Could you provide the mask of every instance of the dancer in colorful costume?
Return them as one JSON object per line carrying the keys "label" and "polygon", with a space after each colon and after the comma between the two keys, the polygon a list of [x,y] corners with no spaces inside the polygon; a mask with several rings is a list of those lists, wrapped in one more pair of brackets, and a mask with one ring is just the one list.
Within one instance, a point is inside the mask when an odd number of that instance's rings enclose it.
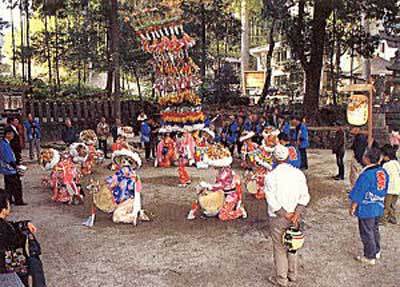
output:
{"label": "dancer in colorful costume", "polygon": [[252,139],[256,134],[252,131],[244,131],[241,136],[239,140],[243,143],[242,146],[241,150],[242,160],[241,167],[249,170],[255,167],[255,154],[258,148],[258,145],[252,141]]}
{"label": "dancer in colorful costume", "polygon": [[207,163],[205,161],[205,156],[209,147],[215,138],[215,133],[209,128],[205,128],[199,131],[198,131],[194,134],[195,146],[195,155],[196,167],[200,169],[207,169],[208,167]]}
{"label": "dancer in colorful costume", "polygon": [[40,165],[46,170],[51,171],[50,178],[44,181],[50,185],[52,192],[52,201],[71,204],[78,204],[83,202],[83,196],[80,184],[80,174],[78,169],[70,157],[69,153],[60,154],[56,149],[45,149],[41,151],[40,158]]}
{"label": "dancer in colorful costume", "polygon": [[177,147],[178,167],[179,187],[185,187],[191,183],[191,180],[186,168],[187,165],[191,165],[194,161],[194,156],[193,152],[194,148],[194,141],[192,136],[187,132],[182,130],[177,133]]}
{"label": "dancer in colorful costume", "polygon": [[113,153],[112,158],[113,163],[117,166],[117,170],[113,175],[106,178],[103,184],[98,183],[93,183],[87,188],[93,193],[93,199],[92,214],[83,224],[89,227],[94,226],[96,211],[98,209],[108,213],[113,213],[112,219],[114,223],[125,223],[137,225],[137,220],[150,221],[142,208],[141,198],[142,184],[140,179],[135,170],[143,164],[138,154],[129,150],[120,150]]}
{"label": "dancer in colorful costume", "polygon": [[84,143],[88,148],[88,155],[86,159],[82,164],[82,166],[81,171],[84,176],[92,174],[95,162],[101,162],[104,158],[104,152],[100,150],[96,150],[95,146],[98,140],[97,137],[96,133],[92,130],[88,129],[90,130],[85,130],[80,133],[80,141]]}
{"label": "dancer in colorful costume", "polygon": [[171,138],[170,133],[167,129],[163,128],[159,129],[159,133],[163,134],[163,138],[160,142],[157,147],[156,156],[155,166],[164,168],[171,167],[176,158],[176,145],[175,141]]}
{"label": "dancer in colorful costume", "polygon": [[196,218],[197,213],[201,208],[203,214],[208,217],[216,216],[223,221],[227,221],[242,218],[247,218],[247,213],[242,204],[242,193],[240,179],[231,168],[232,158],[229,150],[220,145],[213,145],[208,149],[206,161],[209,165],[218,169],[218,173],[214,184],[209,184],[204,182],[200,183],[199,189],[199,199],[192,204],[192,208],[189,213],[187,219],[191,220]]}

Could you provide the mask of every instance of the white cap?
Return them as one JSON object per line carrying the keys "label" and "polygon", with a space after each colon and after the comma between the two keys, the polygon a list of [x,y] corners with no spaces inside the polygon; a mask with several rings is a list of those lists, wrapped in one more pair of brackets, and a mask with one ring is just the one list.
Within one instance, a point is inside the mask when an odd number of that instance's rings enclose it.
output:
{"label": "white cap", "polygon": [[285,161],[289,156],[289,152],[288,148],[280,144],[275,146],[274,152],[273,154],[276,160],[281,161]]}

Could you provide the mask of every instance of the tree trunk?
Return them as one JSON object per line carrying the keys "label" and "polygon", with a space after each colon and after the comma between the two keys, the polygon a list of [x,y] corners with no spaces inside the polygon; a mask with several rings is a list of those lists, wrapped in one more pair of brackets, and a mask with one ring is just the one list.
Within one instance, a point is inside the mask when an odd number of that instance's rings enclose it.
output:
{"label": "tree trunk", "polygon": [[29,1],[27,0],[25,0],[25,6],[26,26],[26,49],[28,53],[27,58],[27,79],[29,84],[31,83],[32,79],[31,60],[30,40],[30,25],[29,6]]}
{"label": "tree trunk", "polygon": [[114,91],[113,98],[114,96],[115,113],[115,117],[121,118],[120,94],[120,69],[119,64],[120,66],[119,51],[119,35],[118,12],[118,0],[111,0],[111,12],[110,10],[111,15],[110,19],[111,25],[111,32],[112,30],[111,38],[112,44],[111,42],[112,53],[111,51],[112,59],[112,68],[114,76]]}
{"label": "tree trunk", "polygon": [[136,67],[133,67],[133,70],[135,78],[138,91],[139,98],[142,104],[143,104],[143,98],[141,90],[140,78],[139,78]]}
{"label": "tree trunk", "polygon": [[21,70],[22,72],[21,77],[22,75],[22,80],[24,81],[26,80],[25,65],[24,46],[24,35],[23,10],[23,0],[20,0],[19,6],[20,12],[20,43],[21,59],[21,63],[22,68]]}
{"label": "tree trunk", "polygon": [[341,70],[340,66],[341,62],[342,51],[341,53],[341,41],[338,37],[336,40],[336,45],[335,50],[336,48],[335,69],[334,82],[333,91],[336,96],[335,97],[335,98],[337,102],[338,95],[337,90],[338,92],[338,85],[340,77]]}
{"label": "tree trunk", "polygon": [[15,32],[14,22],[13,11],[13,4],[11,0],[10,3],[10,10],[11,26],[12,48],[12,56],[13,54],[12,61],[12,66],[13,76],[15,79],[16,75],[16,51]]}
{"label": "tree trunk", "polygon": [[311,50],[311,54],[309,63],[305,69],[306,79],[306,88],[303,105],[303,109],[306,116],[308,116],[311,120],[317,116],[316,112],[319,108],[320,84],[323,65],[324,45],[325,47],[326,30],[327,20],[333,9],[331,5],[323,0],[316,0],[315,3],[312,29]]}
{"label": "tree trunk", "polygon": [[206,74],[207,54],[207,29],[206,24],[207,26],[206,19],[205,3],[201,4],[201,56],[200,71],[200,75],[203,83],[205,82]]}
{"label": "tree trunk", "polygon": [[110,57],[111,51],[111,27],[111,23],[110,21],[106,37],[107,52],[108,64],[107,73],[106,86],[106,90],[109,96],[113,95],[112,94],[113,76],[113,74],[111,59],[111,55]]}
{"label": "tree trunk", "polygon": [[245,71],[248,70],[249,64],[249,20],[248,5],[247,0],[241,0],[241,25],[242,29],[241,38],[241,74],[242,92],[244,96],[246,94],[245,83]]}
{"label": "tree trunk", "polygon": [[[51,53],[49,37],[48,22],[48,15],[46,14],[44,16],[45,40],[46,46],[46,53],[48,69],[48,77],[49,85],[53,84],[52,83],[52,70],[51,57]],[[46,13],[48,12],[44,12]]]}
{"label": "tree trunk", "polygon": [[58,11],[57,11],[54,17],[55,17],[55,63],[56,81],[56,86],[57,92],[60,88],[60,78],[59,59],[59,32],[58,15]]}
{"label": "tree trunk", "polygon": [[262,104],[264,103],[271,85],[272,73],[272,61],[275,44],[274,36],[276,20],[272,19],[271,27],[270,29],[268,41],[268,45],[269,45],[267,54],[266,59],[266,74],[265,81],[260,102]]}

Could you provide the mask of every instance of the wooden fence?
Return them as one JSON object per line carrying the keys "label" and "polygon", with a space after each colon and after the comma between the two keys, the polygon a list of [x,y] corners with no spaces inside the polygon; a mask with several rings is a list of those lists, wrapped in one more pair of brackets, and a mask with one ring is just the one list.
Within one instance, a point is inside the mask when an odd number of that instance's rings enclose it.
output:
{"label": "wooden fence", "polygon": [[[49,101],[29,100],[25,101],[24,109],[26,114],[32,113],[41,123],[43,132],[43,140],[48,141],[60,140],[63,124],[67,118],[71,119],[72,123],[80,130],[91,128],[95,128],[101,117],[105,117],[110,125],[114,123],[116,118],[114,101],[108,100],[90,100],[58,101]],[[139,113],[144,110],[148,114],[153,112],[155,107],[150,104],[131,100],[123,100],[121,103],[121,121],[126,125],[132,125]]]}

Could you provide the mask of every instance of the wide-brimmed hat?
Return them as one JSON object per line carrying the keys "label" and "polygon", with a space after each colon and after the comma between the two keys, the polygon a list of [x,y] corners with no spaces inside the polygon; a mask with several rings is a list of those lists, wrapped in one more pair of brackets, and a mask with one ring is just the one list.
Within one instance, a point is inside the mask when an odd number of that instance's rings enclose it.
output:
{"label": "wide-brimmed hat", "polygon": [[214,144],[216,145],[211,145],[208,149],[205,155],[205,163],[209,165],[209,166],[218,167],[227,167],[231,165],[233,161],[230,151],[226,148],[219,144]]}
{"label": "wide-brimmed hat", "polygon": [[261,166],[270,170],[272,170],[273,160],[273,158],[272,153],[265,148],[260,146],[257,150],[254,157],[256,162],[259,166]]}
{"label": "wide-brimmed hat", "polygon": [[240,142],[244,142],[243,141],[253,138],[256,135],[255,132],[251,131],[244,131],[241,136],[239,140]]}
{"label": "wide-brimmed hat", "polygon": [[140,114],[137,119],[137,121],[144,121],[148,119],[146,114]]}
{"label": "wide-brimmed hat", "polygon": [[263,137],[267,137],[272,135],[273,136],[278,136],[280,132],[280,130],[275,128],[276,127],[270,126],[266,127],[263,131],[262,135]]}
{"label": "wide-brimmed hat", "polygon": [[86,130],[84,130],[81,132],[79,137],[82,142],[87,145],[93,145],[97,143],[97,136],[94,130],[88,129]]}
{"label": "wide-brimmed hat", "polygon": [[61,157],[60,158],[60,154],[57,150],[51,148],[47,149],[43,149],[40,154],[39,164],[46,170],[50,170],[54,168],[59,162]]}
{"label": "wide-brimmed hat", "polygon": [[202,131],[206,133],[212,138],[214,139],[215,137],[215,132],[213,131],[209,128],[203,128]]}
{"label": "wide-brimmed hat", "polygon": [[[72,157],[74,162],[77,163],[82,163],[86,161],[89,155],[89,148],[86,144],[82,143],[72,143],[69,148],[69,152]],[[82,148],[84,151],[84,155],[82,155],[79,153]]]}
{"label": "wide-brimmed hat", "polygon": [[132,166],[136,164],[138,168],[142,166],[142,162],[140,157],[138,153],[125,149],[121,149],[123,150],[118,150],[112,153],[112,162],[118,166]]}

